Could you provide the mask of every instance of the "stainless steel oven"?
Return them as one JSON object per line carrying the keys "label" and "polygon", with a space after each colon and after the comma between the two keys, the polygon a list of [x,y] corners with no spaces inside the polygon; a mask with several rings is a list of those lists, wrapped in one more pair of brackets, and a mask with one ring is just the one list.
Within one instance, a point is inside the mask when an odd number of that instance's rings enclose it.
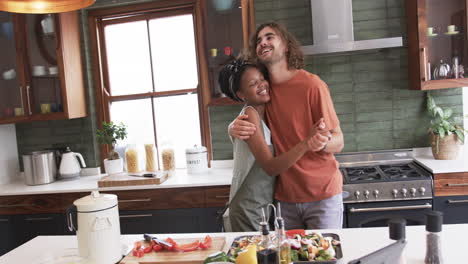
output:
{"label": "stainless steel oven", "polygon": [[343,175],[343,180],[345,227],[374,227],[387,226],[388,220],[398,217],[406,219],[408,225],[421,225],[425,223],[425,212],[431,211],[433,206],[433,181],[430,173],[413,161],[411,149],[391,151],[348,153],[337,155],[337,159],[340,163],[340,169]]}
{"label": "stainless steel oven", "polygon": [[347,217],[347,227],[376,227],[387,226],[388,219],[397,218],[402,218],[406,220],[408,225],[425,225],[425,212],[432,211],[432,200],[424,199],[426,200],[399,201],[389,202],[359,203],[357,204],[346,204],[345,209]]}

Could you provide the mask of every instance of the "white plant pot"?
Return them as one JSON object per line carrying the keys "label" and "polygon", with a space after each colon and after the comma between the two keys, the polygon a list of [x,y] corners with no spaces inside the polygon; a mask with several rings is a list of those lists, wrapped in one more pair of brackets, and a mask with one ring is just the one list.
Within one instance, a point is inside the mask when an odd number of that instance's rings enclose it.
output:
{"label": "white plant pot", "polygon": [[109,175],[123,172],[123,160],[124,159],[120,158],[116,160],[110,160],[106,159],[104,160],[104,164],[105,172]]}

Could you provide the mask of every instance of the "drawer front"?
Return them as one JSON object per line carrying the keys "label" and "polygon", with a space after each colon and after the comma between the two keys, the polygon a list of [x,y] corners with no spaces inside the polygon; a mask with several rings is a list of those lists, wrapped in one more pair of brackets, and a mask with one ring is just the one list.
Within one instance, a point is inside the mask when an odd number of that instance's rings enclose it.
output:
{"label": "drawer front", "polygon": [[0,214],[4,215],[15,214],[54,213],[60,213],[65,212],[65,206],[61,198],[60,194],[54,195],[29,195],[7,196],[0,196]]}
{"label": "drawer front", "polygon": [[202,207],[204,202],[204,196],[203,189],[199,188],[177,188],[173,189],[159,189],[143,190],[121,191],[104,192],[118,195],[119,207],[120,210],[141,210],[162,209],[185,208],[191,208]]}
{"label": "drawer front", "polygon": [[221,207],[225,206],[229,199],[230,186],[218,186],[214,187],[207,187],[205,190],[205,207]]}
{"label": "drawer front", "polygon": [[454,173],[438,174],[434,174],[434,196],[447,196],[464,195],[468,195],[468,171],[463,173]]}
{"label": "drawer front", "polygon": [[439,197],[435,197],[433,205],[434,209],[435,210],[443,212],[443,220],[444,224],[455,224],[468,223],[468,195],[466,196],[453,196]]}

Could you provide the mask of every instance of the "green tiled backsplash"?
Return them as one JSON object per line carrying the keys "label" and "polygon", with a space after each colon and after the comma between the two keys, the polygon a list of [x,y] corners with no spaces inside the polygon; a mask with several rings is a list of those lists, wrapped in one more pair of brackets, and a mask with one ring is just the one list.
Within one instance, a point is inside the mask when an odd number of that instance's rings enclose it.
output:
{"label": "green tiled backsplash", "polygon": [[[408,89],[407,56],[406,48],[394,48],[380,51],[363,52],[306,58],[306,69],[319,75],[329,86],[345,137],[345,152],[356,151],[419,147],[428,146],[426,132],[428,121],[425,111],[425,93]],[[86,118],[71,120],[38,122],[16,125],[19,155],[29,151],[61,145],[69,145],[74,151],[82,153],[89,166],[96,166],[100,164],[98,150],[94,137],[96,126],[96,120],[93,96],[88,96],[90,116]],[[406,35],[405,28],[403,0],[353,0],[354,31],[356,40]],[[305,45],[312,43],[312,38],[310,11],[310,0],[254,0],[257,24],[272,20],[276,20],[286,25],[293,34]],[[232,146],[227,134],[227,126],[237,115],[242,106],[219,106],[210,108],[210,121],[214,159],[232,159]],[[452,107],[457,116],[462,117],[462,89],[448,89],[432,92],[439,104]],[[90,65],[89,46],[83,44],[87,90],[89,95],[94,95]],[[147,1],[115,0],[97,0],[96,4],[90,8],[102,8]],[[82,11],[83,30],[87,30],[86,11]],[[87,44],[88,40],[86,33],[82,39]]]}
{"label": "green tiled backsplash", "polygon": [[[393,48],[379,51],[357,52],[336,55],[306,56],[306,70],[319,75],[329,86],[336,110],[341,123],[345,141],[345,152],[405,148],[429,146],[427,137],[428,117],[425,110],[425,92],[410,90],[408,86],[407,52],[405,48]],[[353,0],[354,35],[356,40],[401,36],[406,34],[406,26],[404,16],[404,0]],[[282,23],[305,45],[310,45],[312,41],[310,10],[310,0],[295,0],[291,1],[275,0],[255,0],[255,13],[257,25],[272,20]],[[227,135],[227,126],[240,111],[240,107],[226,107],[210,107],[211,126],[215,159],[232,159],[232,147]],[[462,89],[457,88],[431,92],[442,107],[452,107],[460,122],[463,114]]]}

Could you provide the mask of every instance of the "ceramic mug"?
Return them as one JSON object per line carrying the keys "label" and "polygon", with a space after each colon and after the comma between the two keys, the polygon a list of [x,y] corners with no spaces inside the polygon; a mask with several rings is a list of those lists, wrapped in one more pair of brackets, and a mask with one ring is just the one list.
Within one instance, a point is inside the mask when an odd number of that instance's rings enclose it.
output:
{"label": "ceramic mug", "polygon": [[41,76],[46,74],[46,67],[41,65],[35,65],[37,66],[33,66],[32,73],[33,76]]}
{"label": "ceramic mug", "polygon": [[427,29],[427,33],[430,37],[431,36],[434,34],[434,28],[432,27],[428,27]]}
{"label": "ceramic mug", "polygon": [[47,70],[49,70],[49,74],[52,75],[57,75],[58,73],[58,67],[56,66],[52,66]]}
{"label": "ceramic mug", "polygon": [[455,25],[449,25],[448,27],[447,25],[447,29],[448,33],[454,33],[455,31]]}
{"label": "ceramic mug", "polygon": [[46,114],[51,112],[51,104],[45,103],[40,105],[41,111],[42,114]]}
{"label": "ceramic mug", "polygon": [[15,69],[10,69],[10,70],[3,72],[3,78],[6,80],[10,80],[15,78],[16,77],[16,73]]}
{"label": "ceramic mug", "polygon": [[14,108],[15,117],[16,116],[20,116],[24,115],[24,113],[23,108]]}

